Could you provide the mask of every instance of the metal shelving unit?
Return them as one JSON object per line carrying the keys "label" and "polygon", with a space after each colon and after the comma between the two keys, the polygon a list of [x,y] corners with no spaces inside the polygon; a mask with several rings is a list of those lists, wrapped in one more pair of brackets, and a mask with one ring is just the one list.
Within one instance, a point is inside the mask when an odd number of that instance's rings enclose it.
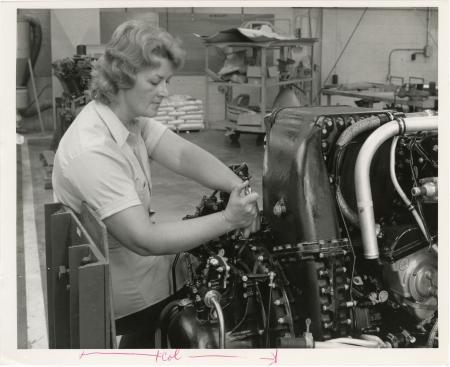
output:
{"label": "metal shelving unit", "polygon": [[[260,117],[260,125],[239,125],[235,122],[228,120],[219,121],[214,123],[220,125],[239,137],[239,133],[256,133],[265,134],[264,118],[265,114],[271,111],[272,106],[267,106],[267,88],[290,85],[294,84],[302,86],[306,83],[310,84],[309,100],[311,105],[314,97],[314,80],[315,76],[314,65],[314,44],[319,40],[316,38],[305,38],[287,41],[252,42],[237,42],[205,43],[205,51],[206,95],[205,102],[206,110],[205,115],[208,127],[212,127],[208,116],[209,96],[209,88],[212,86],[224,86],[230,88],[230,95],[232,96],[233,87],[255,89],[259,89],[260,93],[259,99]],[[259,65],[261,69],[260,83],[241,83],[216,81],[212,80],[209,74],[214,73],[209,67],[210,50],[212,47],[249,48],[253,50],[253,56],[257,59],[261,61]],[[279,80],[275,81],[271,78],[267,78],[267,55],[269,50],[279,50],[281,60],[286,60],[289,53],[289,49],[297,46],[309,46],[311,49],[310,57],[311,63],[311,76],[302,78],[297,78],[286,80]],[[229,101],[225,97],[225,110]]]}

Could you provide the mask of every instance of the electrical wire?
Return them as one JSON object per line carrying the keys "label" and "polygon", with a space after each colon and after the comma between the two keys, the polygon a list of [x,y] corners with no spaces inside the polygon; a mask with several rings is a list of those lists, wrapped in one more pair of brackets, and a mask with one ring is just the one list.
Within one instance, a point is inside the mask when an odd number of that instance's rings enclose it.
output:
{"label": "electrical wire", "polygon": [[[432,238],[428,230],[428,226],[425,219],[423,212],[423,209],[420,201],[416,198],[414,198],[416,209],[417,207],[417,212],[423,224],[424,228],[426,234],[424,234],[427,240],[427,241],[430,245],[430,247],[433,245],[432,240]],[[408,147],[409,149],[409,164],[414,185],[415,186],[419,186],[414,168],[414,158],[412,153],[413,147],[415,147],[418,136],[417,133],[411,141]]]}
{"label": "electrical wire", "polygon": [[[340,53],[333,66],[326,77],[323,82],[324,86],[328,80],[335,69],[337,65],[349,44],[360,24],[362,20],[368,9],[369,8],[365,8],[362,13],[358,21],[349,37],[346,42],[346,43]],[[318,98],[317,96],[320,96],[324,88],[322,87],[314,100],[314,104],[316,103]]]}
{"label": "electrical wire", "polygon": [[[350,288],[349,290],[350,300],[353,301],[353,279],[355,271],[356,261],[356,257],[355,255],[353,243],[352,243],[348,228],[346,221],[346,220],[339,205],[337,205],[341,216],[342,221],[344,225],[345,230],[350,246],[352,252],[353,258],[352,270],[350,280]],[[336,199],[337,201],[337,196]]]}
{"label": "electrical wire", "polygon": [[419,227],[427,241],[430,243],[431,241],[429,234],[425,227],[423,219],[419,214],[415,207],[404,192],[399,183],[396,176],[395,167],[395,154],[397,143],[399,136],[395,136],[392,141],[391,145],[390,156],[390,172],[391,180],[397,193],[403,201],[406,206],[411,213],[414,217]]}
{"label": "electrical wire", "polygon": [[241,319],[229,333],[231,334],[239,328],[243,323],[247,317],[248,315],[249,307],[249,303],[250,299],[248,297],[247,300],[246,305],[243,316]]}
{"label": "electrical wire", "polygon": [[270,286],[269,293],[268,304],[267,321],[265,331],[265,347],[268,348],[269,346],[269,339],[270,321],[271,306],[272,300],[272,286]]}
{"label": "electrical wire", "polygon": [[[255,286],[257,295],[258,295],[258,298],[261,310],[261,314],[263,325],[263,330],[266,330],[267,328],[267,317],[266,312],[264,307],[264,303],[262,297],[259,287],[256,280]],[[270,315],[269,316],[270,318]]]}

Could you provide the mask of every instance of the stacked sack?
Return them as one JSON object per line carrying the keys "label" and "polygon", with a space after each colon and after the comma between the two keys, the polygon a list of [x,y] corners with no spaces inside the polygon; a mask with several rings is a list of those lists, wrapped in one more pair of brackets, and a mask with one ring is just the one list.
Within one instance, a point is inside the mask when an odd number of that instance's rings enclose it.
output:
{"label": "stacked sack", "polygon": [[203,105],[202,101],[186,95],[173,95],[163,99],[158,110],[158,112],[154,119],[166,125],[171,129],[176,131],[199,130],[204,129],[203,114]]}

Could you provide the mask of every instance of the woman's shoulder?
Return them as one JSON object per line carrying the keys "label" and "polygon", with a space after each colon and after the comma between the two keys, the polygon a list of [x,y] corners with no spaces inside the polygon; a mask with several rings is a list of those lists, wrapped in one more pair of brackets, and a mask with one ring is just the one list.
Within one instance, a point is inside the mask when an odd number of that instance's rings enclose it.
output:
{"label": "woman's shoulder", "polygon": [[96,111],[95,106],[95,101],[91,101],[80,111],[63,136],[60,143],[71,156],[77,155],[90,150],[107,149],[111,147],[112,139],[111,134]]}

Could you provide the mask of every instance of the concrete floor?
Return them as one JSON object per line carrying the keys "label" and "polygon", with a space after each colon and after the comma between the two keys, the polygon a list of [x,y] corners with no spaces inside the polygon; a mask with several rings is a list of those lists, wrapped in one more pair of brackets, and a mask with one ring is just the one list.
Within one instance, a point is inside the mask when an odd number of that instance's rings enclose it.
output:
{"label": "concrete floor", "polygon": [[[44,190],[44,171],[39,156],[42,151],[50,149],[51,135],[44,135],[37,133],[25,134],[27,144],[18,149],[17,160],[17,214],[17,255],[18,348],[45,348],[46,338],[42,334],[46,334],[46,293],[44,204],[53,201],[52,190]],[[202,196],[213,192],[190,180],[180,176],[155,163],[152,167],[153,190],[152,209],[156,211],[155,220],[161,222],[179,220],[187,214],[193,214]],[[180,133],[183,137],[212,153],[227,165],[246,162],[250,168],[252,190],[262,194],[262,174],[263,146],[256,145],[256,135],[248,134],[241,135],[239,147],[233,146],[222,130],[207,130],[202,132]],[[30,306],[43,303],[43,311],[39,313],[39,307]],[[29,279],[34,282],[34,287],[26,286]],[[29,274],[30,269],[36,273],[41,274]],[[28,208],[33,208],[31,217]],[[259,203],[262,209],[262,199]]]}

